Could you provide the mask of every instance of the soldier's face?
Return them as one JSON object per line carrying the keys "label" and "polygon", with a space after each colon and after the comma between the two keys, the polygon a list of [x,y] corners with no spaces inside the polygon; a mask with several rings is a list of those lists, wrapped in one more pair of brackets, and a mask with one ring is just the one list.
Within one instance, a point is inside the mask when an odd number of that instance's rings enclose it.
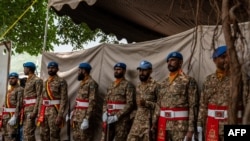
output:
{"label": "soldier's face", "polygon": [[86,73],[84,69],[79,68],[78,71],[78,79],[77,77],[78,81],[84,80],[85,75],[84,74]]}
{"label": "soldier's face", "polygon": [[48,74],[51,76],[55,76],[57,74],[58,70],[58,68],[56,67],[49,67],[47,68],[48,70]]}
{"label": "soldier's face", "polygon": [[123,71],[123,69],[119,67],[115,67],[114,70],[114,77],[116,78],[120,78],[124,77],[125,71],[124,69]]}
{"label": "soldier's face", "polygon": [[9,77],[9,83],[11,86],[15,86],[18,82],[18,78],[14,77]]}
{"label": "soldier's face", "polygon": [[24,67],[24,73],[25,75],[29,75],[29,73],[30,69],[28,67]]}
{"label": "soldier's face", "polygon": [[147,81],[150,76],[150,75],[152,71],[151,69],[141,69],[137,70],[139,71],[139,77],[140,81],[144,82]]}
{"label": "soldier's face", "polygon": [[214,63],[215,63],[217,68],[222,70],[226,70],[229,69],[229,58],[227,54],[228,53],[225,53],[223,54],[218,57],[214,59]]}
{"label": "soldier's face", "polygon": [[168,69],[170,72],[174,72],[180,69],[182,65],[182,63],[183,61],[177,58],[170,58],[167,63],[168,63]]}

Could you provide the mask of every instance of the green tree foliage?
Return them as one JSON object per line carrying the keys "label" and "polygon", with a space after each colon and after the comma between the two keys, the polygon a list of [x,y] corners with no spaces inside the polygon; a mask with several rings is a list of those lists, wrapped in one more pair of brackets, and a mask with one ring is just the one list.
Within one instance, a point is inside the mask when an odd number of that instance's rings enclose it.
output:
{"label": "green tree foliage", "polygon": [[[16,53],[21,53],[26,52],[31,55],[37,55],[41,53],[43,49],[44,38],[46,19],[47,4],[47,0],[38,0],[29,10],[5,36],[1,40],[9,40],[13,41],[13,48]],[[74,24],[69,17],[65,16],[60,17],[50,8],[49,15],[48,26],[45,51],[52,51],[54,45],[60,45],[71,44],[74,49],[78,49],[83,48],[83,44],[91,41],[95,41],[97,38],[101,38],[101,42],[115,42],[116,38],[111,35],[111,41],[109,36],[103,33],[98,29],[92,31],[87,25],[83,23],[78,25]],[[7,30],[22,14],[28,7],[32,4],[33,0],[1,0],[0,5],[0,38]]]}

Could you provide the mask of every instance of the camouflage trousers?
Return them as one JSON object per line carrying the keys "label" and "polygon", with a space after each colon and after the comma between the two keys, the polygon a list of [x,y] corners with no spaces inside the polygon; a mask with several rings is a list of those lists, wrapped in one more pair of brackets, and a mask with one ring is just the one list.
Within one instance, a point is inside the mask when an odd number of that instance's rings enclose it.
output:
{"label": "camouflage trousers", "polygon": [[25,113],[23,124],[23,140],[26,141],[36,141],[35,137],[36,123],[36,121],[35,123],[36,119],[31,119],[28,117],[29,113]]}
{"label": "camouflage trousers", "polygon": [[83,122],[78,122],[74,121],[73,124],[72,132],[73,136],[73,140],[76,141],[92,141],[93,135],[93,131],[89,128],[91,128],[91,126],[87,129],[84,130],[80,129],[81,123]]}
{"label": "camouflage trousers", "polygon": [[41,141],[60,141],[60,132],[61,128],[57,125],[56,126],[55,121],[57,117],[57,113],[46,113],[44,120],[40,127],[40,133]]}
{"label": "camouflage trousers", "polygon": [[17,125],[13,126],[10,126],[8,123],[9,117],[8,119],[4,119],[3,122],[3,128],[2,126],[3,130],[3,135],[4,141],[16,141],[16,138],[18,134],[18,130]]}
{"label": "camouflage trousers", "polygon": [[[148,132],[150,131],[149,122],[148,120],[143,120],[136,118],[134,119],[136,120],[134,120],[131,128],[127,138],[127,141],[155,141],[155,138],[153,138],[152,132]],[[141,116],[144,117],[144,115]]]}
{"label": "camouflage trousers", "polygon": [[139,135],[134,134],[130,133],[129,134],[127,140],[128,141],[152,141],[152,138],[151,140],[148,133],[147,133]]}
{"label": "camouflage trousers", "polygon": [[107,125],[107,133],[109,134],[108,139],[108,140],[107,139],[106,133],[104,132],[102,132],[102,139],[100,140],[104,141],[113,141],[113,140],[118,141],[126,141],[127,137],[131,127],[131,122],[128,120],[125,120],[115,123]]}
{"label": "camouflage trousers", "polygon": [[186,135],[187,131],[175,131],[167,130],[166,133],[166,139],[164,140],[169,141],[183,141]]}

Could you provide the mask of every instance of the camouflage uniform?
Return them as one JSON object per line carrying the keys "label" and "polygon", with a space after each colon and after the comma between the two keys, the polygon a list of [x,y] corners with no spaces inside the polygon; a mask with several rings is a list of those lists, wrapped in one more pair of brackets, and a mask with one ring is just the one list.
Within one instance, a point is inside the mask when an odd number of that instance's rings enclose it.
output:
{"label": "camouflage uniform", "polygon": [[156,116],[154,116],[154,112],[156,105],[158,94],[160,89],[160,85],[154,79],[153,81],[150,77],[146,83],[140,83],[136,88],[136,99],[140,99],[142,98],[146,101],[145,106],[141,106],[137,105],[137,109],[134,121],[133,122],[131,129],[128,136],[127,141],[152,141],[152,139],[155,140],[153,136],[152,137],[151,127],[156,124]]}
{"label": "camouflage uniform", "polygon": [[244,83],[243,90],[243,100],[244,104],[243,102],[245,108],[244,109],[243,124],[248,125],[250,124],[250,76],[247,75],[249,74],[243,74],[244,77],[243,78]]}
{"label": "camouflage uniform", "polygon": [[[218,78],[216,73],[214,73],[208,76],[207,77],[205,82],[204,82],[200,100],[200,106],[198,120],[198,126],[205,127],[202,129],[207,129],[207,125],[206,123],[208,116],[208,109],[209,105],[214,105],[217,107],[227,107],[229,103],[228,104],[228,99],[230,92],[230,77],[227,75],[225,76],[221,79]],[[218,120],[219,124],[219,140],[223,140],[222,141],[224,140],[223,134],[224,136],[224,125],[229,123],[228,122],[227,119],[221,119],[223,120]],[[225,113],[221,115],[218,114],[218,116],[223,116],[226,114]],[[207,131],[203,132],[206,133],[206,132]],[[216,117],[216,112],[215,115]]]}
{"label": "camouflage uniform", "polygon": [[[168,119],[166,121],[166,126],[165,131],[166,129],[167,133],[165,140],[179,141],[183,141],[187,132],[189,131],[193,132],[194,130],[194,107],[197,106],[198,99],[198,87],[196,82],[192,77],[188,76],[182,72],[179,72],[173,81],[171,83],[169,77],[161,83],[161,90],[159,96],[158,104],[159,104],[162,111],[161,112],[160,116]],[[176,117],[172,115],[166,115],[167,111],[172,111],[176,112],[176,111],[180,112],[181,111],[185,113],[183,117]],[[198,112],[197,110],[196,113]]]}
{"label": "camouflage uniform", "polygon": [[[18,127],[20,123],[20,119],[19,114],[20,114],[20,110],[22,106],[23,88],[17,84],[17,85],[12,88],[9,90],[6,96],[6,100],[4,105],[3,116],[3,132],[4,140],[7,141],[15,141],[18,131]],[[19,117],[17,119],[16,125],[12,126],[9,125],[8,122],[10,119],[14,114]],[[5,111],[5,108],[13,108],[15,109],[14,112],[11,112]]]}
{"label": "camouflage uniform", "polygon": [[[72,127],[73,135],[73,139],[76,141],[84,140],[85,141],[91,141],[93,137],[93,133],[92,133],[94,130],[92,124],[93,121],[91,120],[92,116],[93,109],[96,103],[95,101],[95,97],[97,93],[98,88],[98,84],[93,80],[91,76],[87,76],[89,77],[87,78],[81,82],[80,87],[77,94],[76,101],[86,101],[89,103],[87,107],[83,108],[84,107],[79,107],[78,109],[77,103],[73,112],[73,118],[72,116],[73,124],[73,129]],[[88,120],[90,122],[89,124],[89,128],[88,128],[85,130],[81,130],[80,127],[82,122],[84,118]]]}
{"label": "camouflage uniform", "polygon": [[[104,101],[103,112],[104,113],[110,110],[109,115],[110,116],[114,116],[115,114],[118,118],[118,121],[114,123],[108,125],[109,141],[113,141],[113,139],[117,140],[118,141],[126,141],[132,122],[130,118],[130,115],[135,105],[135,89],[133,85],[124,78],[122,78],[122,79],[117,85],[115,81],[109,86],[108,91],[106,97]],[[112,103],[116,103],[118,102],[125,105],[123,109],[117,110],[111,110],[113,109],[109,107],[109,102]],[[103,141],[105,136],[103,131],[103,133],[102,139]]]}
{"label": "camouflage uniform", "polygon": [[[29,76],[29,77],[27,80],[24,90],[24,94],[23,98],[24,104],[24,112],[23,131],[23,137],[25,141],[35,141],[35,131],[36,127],[35,120],[37,119],[30,119],[28,115],[33,114],[37,115],[38,113],[39,101],[41,96],[43,85],[43,80],[33,74],[34,75]],[[35,100],[35,104],[34,102],[33,100]]]}
{"label": "camouflage uniform", "polygon": [[[51,78],[45,81],[42,96],[40,102],[40,113],[43,105],[45,108],[44,117],[44,121],[41,122],[40,132],[41,138],[42,141],[60,141],[60,132],[61,126],[55,125],[55,121],[57,117],[63,117],[63,114],[67,105],[68,98],[67,89],[67,82],[62,78],[61,78],[57,75],[56,75]],[[47,104],[45,103],[49,101],[57,101],[60,103],[58,104]],[[49,90],[48,88],[48,84],[50,88]]]}

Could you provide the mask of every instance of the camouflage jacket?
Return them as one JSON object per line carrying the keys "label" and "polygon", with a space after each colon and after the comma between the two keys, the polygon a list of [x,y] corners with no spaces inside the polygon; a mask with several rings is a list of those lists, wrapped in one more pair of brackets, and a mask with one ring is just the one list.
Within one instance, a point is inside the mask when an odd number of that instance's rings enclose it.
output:
{"label": "camouflage jacket", "polygon": [[116,115],[118,118],[119,119],[125,116],[129,116],[129,115],[132,111],[134,109],[135,103],[135,87],[129,82],[124,78],[125,79],[122,79],[120,83],[116,84],[115,82],[112,83],[107,90],[107,95],[105,96],[103,108],[103,113],[107,111],[107,102],[110,101],[114,101],[114,102],[118,101],[124,103],[126,103],[124,108],[118,111],[112,111],[111,115]]}
{"label": "camouflage jacket", "polygon": [[[159,98],[160,97],[157,103],[159,104],[161,108],[187,108],[188,110],[188,120],[168,120],[166,124],[167,130],[182,131],[194,131],[194,114],[195,106],[197,106],[198,100],[197,101],[198,91],[198,87],[196,82],[195,79],[183,73],[179,73],[177,77],[172,81],[172,83],[169,82],[169,77],[161,83],[161,89]],[[198,112],[197,108],[196,110],[196,114]]]}
{"label": "camouflage jacket", "polygon": [[144,99],[145,101],[145,106],[143,106],[137,105],[137,109],[135,117],[130,133],[136,135],[141,135],[147,133],[149,132],[147,132],[151,127],[149,126],[155,125],[157,120],[156,121],[156,116],[154,113],[157,104],[156,104],[160,87],[159,83],[154,80],[152,80],[151,78],[145,83],[139,83],[136,88],[136,100]]}
{"label": "camouflage jacket", "polygon": [[[13,90],[8,90],[7,95],[6,93],[4,107],[7,108],[13,108],[17,109],[15,111],[15,115],[18,116],[20,112],[20,110],[22,107],[22,101],[23,93],[24,89],[18,84],[15,86],[14,86]],[[10,114],[4,114],[3,117],[3,119],[7,119],[10,118]]]}
{"label": "camouflage jacket", "polygon": [[95,81],[91,76],[88,76],[88,78],[80,83],[80,87],[77,93],[76,99],[87,100],[89,103],[89,105],[87,109],[74,109],[73,120],[73,121],[82,122],[84,118],[89,119],[93,111],[93,109],[96,104],[95,97],[97,93],[98,89],[98,85]]}
{"label": "camouflage jacket", "polygon": [[[51,81],[47,80],[45,81],[43,90],[39,105],[43,105],[42,104],[43,99],[53,100],[60,100],[60,104],[58,112],[58,116],[62,117],[67,105],[68,100],[68,96],[67,83],[65,80],[57,75],[50,80]],[[51,96],[47,92],[50,91],[52,95]],[[50,89],[48,90],[48,84]]]}
{"label": "camouflage jacket", "polygon": [[[230,95],[230,77],[228,76],[223,77],[220,81],[217,76],[216,73],[210,74],[212,75],[207,76],[206,81],[204,82],[201,94],[200,102],[200,106],[198,120],[198,126],[206,127],[205,126],[207,118],[208,110],[208,106],[209,104],[219,106],[228,106],[228,99]],[[227,124],[227,120],[220,120],[219,123],[219,134],[223,134],[224,130],[224,124]],[[242,103],[242,102],[241,100],[239,103],[239,107]]]}
{"label": "camouflage jacket", "polygon": [[250,124],[250,76],[247,75],[249,74],[244,74],[243,72],[243,79],[244,83],[243,90],[243,99],[244,109],[243,124]]}
{"label": "camouflage jacket", "polygon": [[25,85],[23,98],[25,99],[26,98],[36,98],[36,102],[35,105],[28,106],[27,105],[24,109],[25,114],[27,112],[34,112],[32,113],[36,114],[38,113],[39,103],[43,87],[43,80],[36,76],[37,75],[33,75],[29,78],[28,78]]}

